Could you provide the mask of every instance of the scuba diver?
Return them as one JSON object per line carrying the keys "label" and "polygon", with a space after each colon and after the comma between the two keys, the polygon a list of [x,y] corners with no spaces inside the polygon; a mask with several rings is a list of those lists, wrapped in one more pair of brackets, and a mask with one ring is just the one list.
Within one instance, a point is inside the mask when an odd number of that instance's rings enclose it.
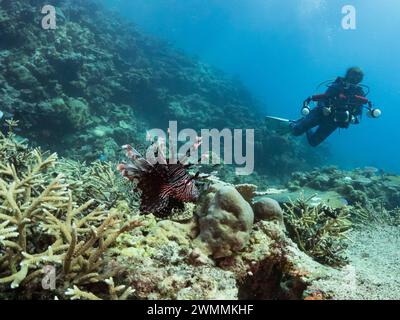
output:
{"label": "scuba diver", "polygon": [[[339,77],[333,82],[329,81],[328,88],[325,93],[312,96],[306,99],[303,104],[301,111],[303,118],[295,121],[272,117],[267,117],[267,122],[279,122],[285,126],[285,131],[289,131],[295,136],[299,136],[306,133],[307,139],[311,146],[316,147],[334,132],[338,128],[347,128],[352,124],[359,124],[362,116],[362,112],[364,107],[368,109],[367,115],[373,118],[377,118],[381,116],[381,111],[373,106],[371,101],[365,97],[369,94],[369,88],[361,83],[364,77],[363,71],[357,67],[352,67],[347,70],[345,77]],[[310,106],[311,102],[317,102],[316,108],[311,109]],[[364,92],[364,88],[368,89],[367,93]],[[318,127],[315,131],[313,127]]]}

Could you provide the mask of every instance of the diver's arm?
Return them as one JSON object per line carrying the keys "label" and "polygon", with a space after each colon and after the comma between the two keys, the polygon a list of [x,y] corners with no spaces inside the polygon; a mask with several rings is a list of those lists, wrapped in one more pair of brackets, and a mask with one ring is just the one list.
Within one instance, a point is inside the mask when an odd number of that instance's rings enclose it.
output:
{"label": "diver's arm", "polygon": [[352,120],[352,123],[356,124],[360,123],[362,116],[363,109],[366,103],[368,105],[367,110],[367,116],[374,119],[379,118],[382,114],[381,110],[378,108],[374,107],[372,102],[366,98],[364,97],[356,96],[357,100],[358,99],[365,102],[363,104],[357,107],[355,111],[353,111],[353,117],[355,118],[354,123]]}
{"label": "diver's arm", "polygon": [[326,93],[322,94],[314,95],[307,98],[303,103],[303,105],[301,111],[302,115],[305,116],[309,114],[311,110],[310,105],[311,102],[316,102],[319,107],[324,107],[326,106],[326,102],[333,96],[331,91],[330,93],[328,88],[328,90]]}

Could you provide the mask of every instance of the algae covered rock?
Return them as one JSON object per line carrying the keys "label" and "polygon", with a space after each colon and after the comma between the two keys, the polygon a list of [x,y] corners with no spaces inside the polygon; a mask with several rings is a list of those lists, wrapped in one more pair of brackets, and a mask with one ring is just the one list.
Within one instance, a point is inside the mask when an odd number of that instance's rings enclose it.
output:
{"label": "algae covered rock", "polygon": [[135,296],[140,299],[177,299],[181,300],[206,299],[238,299],[237,283],[233,272],[215,267],[213,261],[207,257],[202,257],[202,253],[198,248],[193,246],[193,232],[194,222],[178,223],[170,220],[156,221],[152,214],[145,217],[146,225],[134,233],[124,235],[119,238],[119,248],[113,252],[114,259],[110,261],[110,268],[124,270],[121,275],[124,284],[135,289]]}
{"label": "algae covered rock", "polygon": [[247,244],[249,240],[249,236],[254,220],[254,214],[250,205],[244,199],[234,187],[226,185],[222,185],[215,194],[208,195],[208,203],[200,214],[199,224],[200,232],[199,238],[206,243],[214,258],[218,258],[230,256],[244,248]]}
{"label": "algae covered rock", "polygon": [[282,227],[277,223],[270,221],[260,221],[255,223],[250,234],[250,240],[248,245],[240,254],[220,260],[218,266],[224,270],[233,272],[236,277],[239,289],[239,299],[301,299],[305,290],[317,279],[325,279],[335,273],[334,269],[320,264],[299,249],[297,245],[288,237]]}

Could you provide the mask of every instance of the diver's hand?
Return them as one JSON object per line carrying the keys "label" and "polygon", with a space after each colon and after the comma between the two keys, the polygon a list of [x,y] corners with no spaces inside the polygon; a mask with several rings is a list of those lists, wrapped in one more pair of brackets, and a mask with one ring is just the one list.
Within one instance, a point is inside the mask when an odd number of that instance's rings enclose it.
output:
{"label": "diver's hand", "polygon": [[353,115],[352,114],[350,121],[350,123],[356,125],[360,123],[360,122],[359,118]]}
{"label": "diver's hand", "polygon": [[322,110],[324,116],[329,116],[331,113],[331,108],[329,107],[323,107]]}

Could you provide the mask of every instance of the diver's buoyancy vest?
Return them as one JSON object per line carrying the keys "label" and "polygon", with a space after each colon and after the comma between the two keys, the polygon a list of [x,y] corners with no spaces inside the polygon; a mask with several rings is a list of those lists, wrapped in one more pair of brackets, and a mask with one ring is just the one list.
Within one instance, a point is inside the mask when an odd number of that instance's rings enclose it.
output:
{"label": "diver's buoyancy vest", "polygon": [[320,101],[325,100],[325,105],[331,108],[331,116],[333,121],[340,127],[347,128],[350,124],[353,117],[355,117],[361,113],[360,109],[364,104],[368,103],[368,99],[366,98],[363,90],[360,86],[347,84],[342,77],[338,77],[332,85],[328,89],[326,93],[318,96]]}

